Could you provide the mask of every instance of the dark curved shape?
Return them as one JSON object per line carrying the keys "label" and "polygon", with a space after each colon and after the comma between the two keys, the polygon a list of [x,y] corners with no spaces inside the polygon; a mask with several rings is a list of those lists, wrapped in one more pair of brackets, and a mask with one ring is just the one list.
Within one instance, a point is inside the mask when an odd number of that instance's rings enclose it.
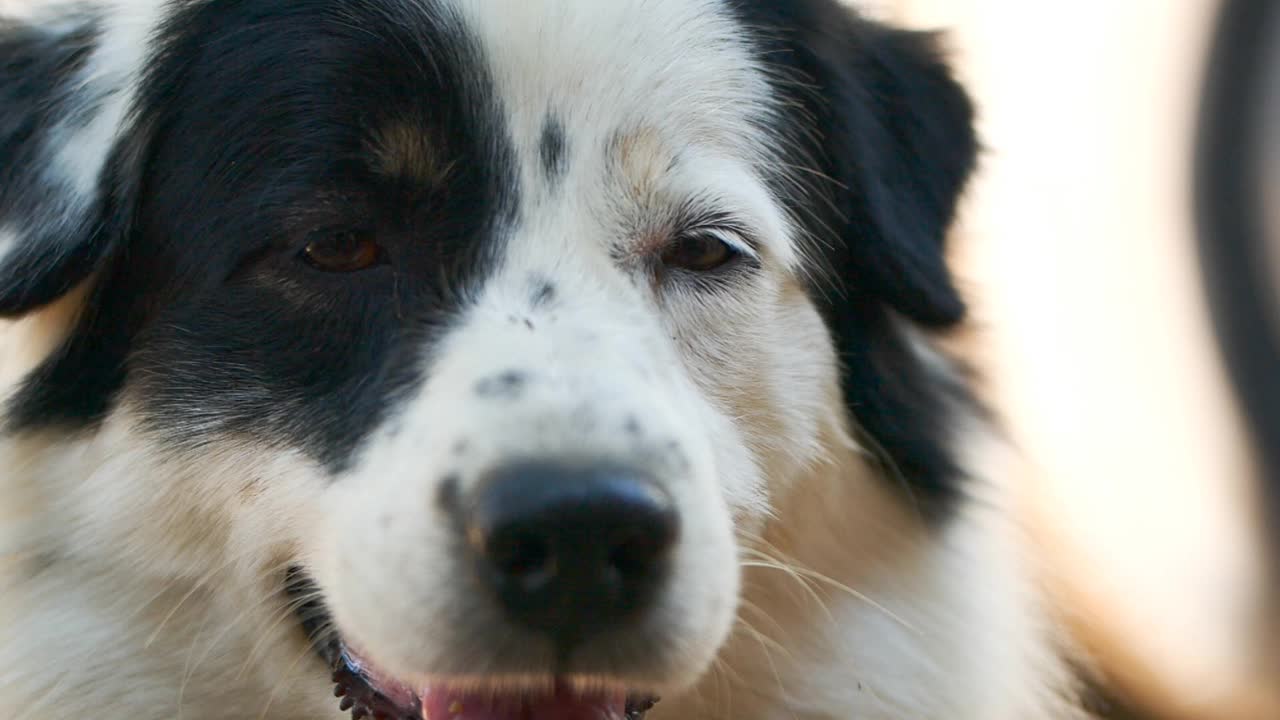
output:
{"label": "dark curved shape", "polygon": [[1274,331],[1274,308],[1266,259],[1267,234],[1262,194],[1256,184],[1265,138],[1256,119],[1266,97],[1266,82],[1280,82],[1280,72],[1269,78],[1267,63],[1270,43],[1280,41],[1280,5],[1272,0],[1224,0],[1220,8],[1204,82],[1195,151],[1195,211],[1201,271],[1215,332],[1233,389],[1244,413],[1265,484],[1266,516],[1273,549],[1280,549],[1280,340]]}

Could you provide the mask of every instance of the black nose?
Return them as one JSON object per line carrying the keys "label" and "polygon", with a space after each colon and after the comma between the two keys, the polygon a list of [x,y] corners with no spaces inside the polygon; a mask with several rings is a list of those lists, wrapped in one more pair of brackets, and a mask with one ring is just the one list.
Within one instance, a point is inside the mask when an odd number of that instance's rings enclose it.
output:
{"label": "black nose", "polygon": [[481,573],[511,620],[548,635],[562,648],[578,644],[584,637],[617,626],[646,609],[665,580],[669,557],[679,535],[679,521],[670,497],[641,473],[615,466],[539,462],[508,465],[491,474],[478,488],[466,520],[469,543],[479,557]]}

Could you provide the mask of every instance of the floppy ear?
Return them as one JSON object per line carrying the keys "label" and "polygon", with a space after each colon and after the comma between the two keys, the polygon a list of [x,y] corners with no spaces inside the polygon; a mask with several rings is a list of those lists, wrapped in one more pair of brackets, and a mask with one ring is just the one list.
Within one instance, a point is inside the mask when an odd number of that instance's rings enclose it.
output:
{"label": "floppy ear", "polygon": [[38,21],[0,20],[0,316],[17,316],[54,300],[83,280],[110,250],[111,236],[104,226],[120,187],[112,178],[113,159],[127,117],[135,75],[146,47],[145,33],[134,27],[140,16],[112,22],[102,12],[82,11],[73,16],[64,14]]}
{"label": "floppy ear", "polygon": [[822,94],[825,146],[820,152],[830,165],[829,171],[842,187],[836,190],[844,252],[835,254],[832,270],[911,320],[928,327],[944,327],[960,322],[966,311],[945,262],[945,237],[954,217],[959,196],[974,167],[977,149],[971,101],[942,60],[935,35],[889,28],[847,16],[846,23],[826,23],[816,28],[808,42]]}
{"label": "floppy ear", "polygon": [[872,449],[896,487],[907,489],[922,512],[942,513],[959,493],[962,470],[952,454],[952,410],[968,396],[961,383],[927,359],[900,320],[938,330],[961,322],[966,310],[946,265],[944,244],[962,191],[975,163],[977,148],[971,102],[942,59],[934,35],[893,29],[862,18],[836,0],[729,0],[750,27],[758,28],[761,62],[773,70],[777,90],[786,100],[778,122],[785,165],[803,168],[803,177],[789,177],[778,192],[806,210],[796,216],[814,240],[806,253],[814,280],[809,292],[827,321],[839,362],[843,398],[860,439]]}

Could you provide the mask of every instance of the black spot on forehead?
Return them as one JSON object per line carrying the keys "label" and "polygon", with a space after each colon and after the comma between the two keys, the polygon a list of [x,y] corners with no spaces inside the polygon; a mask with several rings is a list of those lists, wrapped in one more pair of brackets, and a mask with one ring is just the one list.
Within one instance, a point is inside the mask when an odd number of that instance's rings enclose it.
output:
{"label": "black spot on forehead", "polygon": [[[162,41],[139,92],[139,132],[128,140],[146,160],[129,223],[112,226],[126,250],[111,260],[70,344],[27,385],[13,414],[30,427],[57,413],[82,424],[98,420],[127,382],[146,427],[175,442],[202,444],[218,433],[238,433],[272,444],[300,446],[336,470],[420,379],[425,352],[498,264],[505,233],[518,208],[514,153],[480,47],[460,20],[432,4],[385,0],[215,0],[182,6],[157,35]],[[308,238],[355,229],[374,236],[387,253],[388,263],[359,273],[318,273],[296,260]],[[388,129],[428,140],[433,159],[451,164],[448,184],[423,183],[411,173],[381,173],[374,151]],[[86,386],[79,376],[107,376],[109,380]]]}
{"label": "black spot on forehead", "polygon": [[545,118],[539,144],[539,154],[544,175],[549,182],[554,182],[560,178],[567,169],[568,162],[567,157],[568,148],[563,125],[554,115],[549,115]]}
{"label": "black spot on forehead", "polygon": [[553,302],[556,296],[556,287],[549,279],[542,277],[533,277],[531,280],[532,289],[530,298],[532,307],[536,309],[542,308]]}

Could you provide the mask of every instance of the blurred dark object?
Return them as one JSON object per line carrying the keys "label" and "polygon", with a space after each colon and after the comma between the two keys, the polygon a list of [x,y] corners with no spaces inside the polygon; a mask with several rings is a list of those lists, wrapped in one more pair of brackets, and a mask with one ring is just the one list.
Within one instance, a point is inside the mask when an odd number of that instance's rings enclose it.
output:
{"label": "blurred dark object", "polygon": [[[1196,218],[1201,268],[1216,335],[1236,396],[1245,414],[1257,458],[1273,557],[1280,544],[1280,336],[1277,332],[1277,230],[1268,219],[1275,217],[1273,206],[1280,198],[1271,186],[1279,171],[1275,148],[1280,138],[1276,100],[1280,83],[1280,5],[1275,0],[1223,0],[1206,70],[1196,151]],[[1280,563],[1272,562],[1273,586],[1280,596]]]}
{"label": "blurred dark object", "polygon": [[[1258,463],[1265,527],[1270,539],[1271,603],[1280,608],[1280,321],[1280,293],[1276,293],[1280,266],[1280,215],[1276,208],[1280,200],[1280,50],[1280,4],[1272,0],[1222,0],[1206,74],[1196,151],[1196,216],[1201,267],[1218,342],[1236,394],[1248,424]],[[1272,617],[1265,661],[1280,679],[1280,617]]]}

